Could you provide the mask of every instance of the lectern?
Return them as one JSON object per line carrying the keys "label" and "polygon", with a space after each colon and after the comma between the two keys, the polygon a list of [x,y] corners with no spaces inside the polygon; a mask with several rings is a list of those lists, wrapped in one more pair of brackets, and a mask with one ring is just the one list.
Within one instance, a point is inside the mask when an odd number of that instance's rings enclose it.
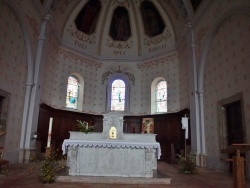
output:
{"label": "lectern", "polygon": [[244,161],[244,157],[241,157],[240,154],[243,153],[244,153],[250,150],[250,144],[232,144],[226,149],[222,150],[222,153],[235,153],[235,155],[232,160],[227,160],[229,161],[233,161],[233,178],[234,188],[245,188],[246,184],[245,183],[245,178]]}

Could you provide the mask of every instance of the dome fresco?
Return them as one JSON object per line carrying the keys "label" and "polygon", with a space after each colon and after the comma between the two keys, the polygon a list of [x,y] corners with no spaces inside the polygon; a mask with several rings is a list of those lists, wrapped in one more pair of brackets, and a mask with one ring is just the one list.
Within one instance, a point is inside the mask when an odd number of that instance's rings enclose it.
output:
{"label": "dome fresco", "polygon": [[160,34],[164,31],[165,25],[164,21],[155,7],[152,2],[148,1],[143,1],[140,6],[141,14],[143,20],[144,30],[145,34],[149,36],[149,37],[153,37]]}
{"label": "dome fresco", "polygon": [[[80,52],[96,59],[108,60],[112,59],[117,60],[127,60],[131,59],[136,60],[141,60],[171,51],[175,49],[177,41],[177,37],[181,35],[182,29],[185,22],[186,24],[187,14],[186,9],[182,1],[160,0],[148,1],[150,0],[112,0],[108,1],[102,0],[86,0],[84,1],[80,1],[72,6],[71,12],[68,12],[69,15],[63,29],[62,43],[67,46]],[[73,3],[68,2],[68,4],[73,4]]]}
{"label": "dome fresco", "polygon": [[101,4],[99,0],[90,0],[92,1],[88,1],[87,3],[80,12],[76,18],[75,21],[76,28],[80,31],[81,31],[86,34],[91,34],[95,31],[96,25],[97,20],[100,12],[101,6]]}
{"label": "dome fresco", "polygon": [[[157,36],[163,32],[165,27],[165,24],[162,18],[152,2],[148,1],[143,1],[140,6],[140,11],[143,22],[144,33],[148,36],[151,37]],[[95,30],[97,22],[101,7],[101,4],[99,0],[89,0],[79,13],[75,20],[75,24],[77,29],[82,32],[86,34],[92,34]],[[125,41],[131,36],[130,21],[128,12],[126,8],[122,6],[118,6],[113,12],[109,33],[112,39],[116,41]]]}
{"label": "dome fresco", "polygon": [[131,35],[130,23],[129,18],[128,12],[125,7],[119,6],[114,10],[113,14],[110,29],[109,34],[113,40],[118,41],[124,41],[128,40],[128,39]]}

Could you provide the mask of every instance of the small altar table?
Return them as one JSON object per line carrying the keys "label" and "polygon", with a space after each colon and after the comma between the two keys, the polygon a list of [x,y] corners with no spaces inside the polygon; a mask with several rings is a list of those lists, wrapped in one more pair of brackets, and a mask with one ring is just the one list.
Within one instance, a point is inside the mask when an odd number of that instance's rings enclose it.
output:
{"label": "small altar table", "polygon": [[69,175],[77,175],[100,176],[108,176],[131,177],[153,177],[153,169],[157,169],[157,159],[159,159],[161,155],[161,150],[159,142],[134,142],[119,140],[79,140],[67,139],[63,141],[62,149],[64,154],[67,153],[67,163],[69,167]]}

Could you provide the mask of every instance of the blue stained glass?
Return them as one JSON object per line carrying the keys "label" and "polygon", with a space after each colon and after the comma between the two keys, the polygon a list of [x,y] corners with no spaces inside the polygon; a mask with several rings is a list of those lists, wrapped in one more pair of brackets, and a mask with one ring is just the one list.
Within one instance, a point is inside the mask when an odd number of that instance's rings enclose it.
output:
{"label": "blue stained glass", "polygon": [[111,101],[111,110],[114,111],[124,111],[125,109],[125,85],[124,81],[123,81],[119,79],[115,80],[112,84]]}
{"label": "blue stained glass", "polygon": [[70,76],[68,79],[67,95],[66,100],[66,107],[70,108],[77,109],[78,104],[78,100],[79,84],[77,78],[73,76]]}
{"label": "blue stained glass", "polygon": [[161,81],[157,84],[156,89],[156,112],[159,113],[163,112],[167,112],[167,85],[166,81]]}

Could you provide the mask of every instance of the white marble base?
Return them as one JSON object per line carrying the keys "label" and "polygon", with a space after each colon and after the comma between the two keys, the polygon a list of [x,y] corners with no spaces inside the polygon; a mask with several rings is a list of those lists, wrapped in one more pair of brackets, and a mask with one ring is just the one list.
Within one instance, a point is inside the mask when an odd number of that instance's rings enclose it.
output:
{"label": "white marble base", "polygon": [[108,176],[131,177],[153,177],[153,169],[158,168],[155,166],[156,156],[156,148],[118,148],[116,147],[112,148],[94,147],[90,147],[68,146],[68,153],[67,164],[69,168],[69,175],[76,176],[82,175],[89,176]]}
{"label": "white marble base", "polygon": [[67,153],[67,165],[69,168],[69,175],[74,176],[96,176],[141,177],[153,178],[153,170],[157,169],[157,157],[159,160],[161,153],[160,144],[155,141],[156,134],[123,134],[123,115],[112,112],[109,113],[104,115],[103,122],[103,133],[93,133],[87,134],[79,132],[70,132],[70,138],[65,140],[64,141],[62,146],[63,154]]}
{"label": "white marble base", "polygon": [[115,177],[103,177],[85,176],[57,176],[56,181],[57,182],[65,182],[70,183],[68,182],[77,183],[86,183],[90,184],[94,186],[93,184],[104,184],[109,186],[107,187],[112,187],[110,186],[116,187],[114,186],[118,184],[125,185],[123,184],[130,185],[145,185],[145,187],[148,185],[155,185],[153,186],[162,185],[170,185],[171,183],[172,178],[167,177],[161,178],[163,177],[157,178],[158,177],[148,178],[137,178]]}
{"label": "white marble base", "polygon": [[[104,134],[102,133],[94,133],[96,132],[85,134],[87,133],[73,131],[69,131],[70,135],[70,138],[68,139],[75,140],[83,140],[106,141],[111,141],[113,140],[105,137],[107,136],[102,135]],[[155,138],[156,136],[156,134],[131,134],[127,133],[123,135],[123,139],[117,139],[112,141],[117,141],[117,142],[122,141],[139,142],[146,142],[144,143],[151,142],[156,142]]]}

